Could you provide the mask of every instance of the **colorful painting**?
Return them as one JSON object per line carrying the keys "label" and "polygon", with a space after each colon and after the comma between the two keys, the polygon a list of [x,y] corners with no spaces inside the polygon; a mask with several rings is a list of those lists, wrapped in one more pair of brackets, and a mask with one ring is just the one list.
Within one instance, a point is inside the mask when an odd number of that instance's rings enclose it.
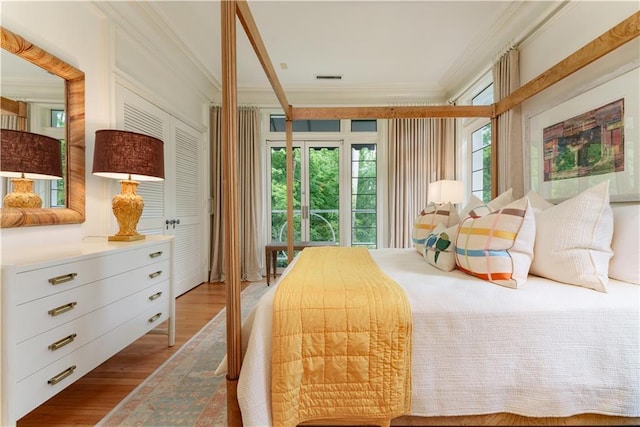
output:
{"label": "colorful painting", "polygon": [[624,99],[618,100],[543,129],[543,149],[544,181],[552,181],[624,171]]}

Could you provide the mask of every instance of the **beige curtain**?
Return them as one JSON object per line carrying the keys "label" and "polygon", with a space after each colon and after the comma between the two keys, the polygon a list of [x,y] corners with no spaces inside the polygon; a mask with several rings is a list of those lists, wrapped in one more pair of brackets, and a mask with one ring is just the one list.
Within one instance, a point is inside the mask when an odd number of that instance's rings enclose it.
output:
{"label": "beige curtain", "polygon": [[[262,215],[262,151],[259,137],[260,127],[260,115],[258,107],[238,107],[238,194],[239,228],[241,280],[258,281],[262,279],[261,273],[264,250]],[[210,154],[212,212],[211,217],[211,251],[209,281],[224,281],[224,230],[222,204],[222,149],[221,145],[222,135],[222,112],[220,106],[211,107],[210,116],[211,147]]]}
{"label": "beige curtain", "polygon": [[387,145],[388,161],[388,213],[389,247],[396,248],[412,247],[411,235],[414,219],[427,204],[427,191],[429,183],[441,179],[455,179],[455,123],[453,119],[390,119],[388,123]]}
{"label": "beige curtain", "polygon": [[[514,198],[524,197],[524,156],[521,117],[521,107],[519,105],[497,117],[498,127],[497,131],[498,139],[498,195],[512,187]],[[520,87],[519,64],[519,50],[511,49],[500,58],[493,67],[494,97],[496,102],[507,96],[516,89]]]}
{"label": "beige curtain", "polygon": [[223,198],[222,185],[222,110],[220,106],[215,106],[210,109],[210,175],[211,221],[210,252],[209,282],[219,282],[224,281],[224,238],[222,202]]}
{"label": "beige curtain", "polygon": [[4,115],[4,114],[0,116],[0,128],[5,129],[18,130],[18,117],[15,115]]}
{"label": "beige curtain", "polygon": [[[17,115],[19,114],[0,114],[0,129],[19,130],[26,130],[26,121],[24,117],[22,118]],[[11,185],[9,179],[5,177],[0,177],[0,198],[4,198],[5,195],[12,191]],[[22,104],[26,106],[26,102]]]}

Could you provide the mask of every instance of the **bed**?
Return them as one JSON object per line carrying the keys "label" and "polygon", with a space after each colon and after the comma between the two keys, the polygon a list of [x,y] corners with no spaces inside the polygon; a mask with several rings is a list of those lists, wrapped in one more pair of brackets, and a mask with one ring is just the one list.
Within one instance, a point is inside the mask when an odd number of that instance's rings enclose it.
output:
{"label": "bed", "polygon": [[[383,270],[400,284],[408,296],[413,314],[413,400],[410,414],[420,416],[451,416],[508,412],[533,417],[564,417],[585,412],[636,417],[640,416],[640,366],[638,350],[640,346],[640,286],[612,280],[606,296],[589,289],[561,284],[547,279],[531,276],[526,287],[516,290],[501,287],[456,271],[444,272],[429,265],[414,249],[380,249],[371,251],[371,255]],[[271,426],[270,413],[271,319],[276,285],[261,300],[243,327],[243,334],[249,338],[238,385],[238,397],[245,426]]]}
{"label": "bed", "polygon": [[[425,356],[432,357],[425,373],[414,371],[412,415],[429,417],[419,419],[400,417],[399,425],[560,424],[640,424],[638,311],[638,286],[611,280],[611,293],[604,297],[593,290],[560,284],[550,280],[530,276],[530,283],[518,290],[501,288],[458,271],[444,273],[426,264],[414,251],[380,250],[371,253],[383,269],[399,263],[388,272],[405,288],[414,312],[414,364],[420,367]],[[294,107],[288,102],[246,1],[221,2],[222,44],[222,79],[224,182],[226,240],[227,333],[229,409],[233,414],[236,388],[244,425],[269,425],[270,404],[269,400],[270,308],[277,286],[262,299],[240,333],[240,281],[237,188],[236,143],[236,16],[241,23],[272,86],[286,117],[287,164],[292,165],[292,121],[300,119],[406,118],[427,117],[490,117],[496,129],[502,114],[640,35],[637,24],[640,14],[635,14],[491,106],[363,107]],[[293,267],[293,171],[287,167],[287,206],[289,273]],[[450,353],[435,355],[437,348],[428,342],[437,337],[452,338],[450,333],[438,329],[440,324],[455,324],[463,333],[457,338],[441,344]],[[497,156],[492,154],[492,191],[497,195]],[[423,336],[423,320],[439,326]],[[510,413],[544,417],[523,420]],[[431,306],[434,314],[421,313],[422,305]],[[495,312],[488,312],[478,301],[488,302]],[[504,332],[504,339],[491,334],[491,328]],[[431,297],[427,305],[419,300],[420,293]],[[247,346],[243,363],[242,342]],[[455,369],[445,373],[445,367],[454,365]],[[492,143],[497,142],[497,135],[492,135]],[[441,280],[434,284],[429,277]],[[411,282],[419,276],[422,282]]]}
{"label": "bed", "polygon": [[[443,271],[428,263],[422,255],[413,249],[370,249],[370,255],[382,271],[402,287],[410,303],[413,323],[412,405],[408,415],[419,417],[452,417],[505,413],[537,418],[568,417],[580,414],[599,414],[626,418],[613,418],[617,424],[637,423],[640,411],[640,285],[610,278],[605,292],[529,275],[524,286],[513,289],[474,277],[459,270]],[[280,279],[251,312],[242,328],[246,348],[237,391],[244,426],[271,426],[271,371],[273,303],[278,286],[296,267],[297,257],[287,268]],[[615,209],[616,222],[621,228],[638,222],[640,206]],[[617,232],[614,248],[629,244],[620,240],[639,233],[636,225]],[[625,251],[626,261],[614,256],[615,262],[629,264],[637,254],[637,239],[633,251]]]}

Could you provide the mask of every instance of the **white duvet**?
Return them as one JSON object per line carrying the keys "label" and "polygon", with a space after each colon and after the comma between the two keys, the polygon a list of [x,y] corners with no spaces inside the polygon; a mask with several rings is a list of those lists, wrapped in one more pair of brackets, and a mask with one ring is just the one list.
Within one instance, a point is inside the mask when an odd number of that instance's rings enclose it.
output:
{"label": "white duvet", "polygon": [[[413,318],[412,415],[427,416],[450,416],[506,412],[535,417],[568,416],[583,413],[594,413],[640,417],[640,286],[612,280],[606,293],[530,276],[526,285],[519,289],[510,289],[471,277],[459,271],[443,272],[431,266],[413,249],[379,249],[370,252],[383,271],[404,287],[411,305]],[[260,301],[243,325],[243,338],[248,341],[237,389],[244,426],[271,426],[270,396],[271,334],[272,306],[276,285]]]}

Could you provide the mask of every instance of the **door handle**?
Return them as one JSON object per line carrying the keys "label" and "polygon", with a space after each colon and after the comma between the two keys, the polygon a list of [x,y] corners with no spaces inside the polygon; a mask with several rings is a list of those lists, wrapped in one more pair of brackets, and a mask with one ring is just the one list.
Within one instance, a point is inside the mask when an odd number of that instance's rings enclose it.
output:
{"label": "door handle", "polygon": [[168,231],[170,224],[174,230],[175,228],[175,226],[180,224],[180,220],[178,219],[174,219],[168,220],[168,218],[165,222],[166,228]]}

